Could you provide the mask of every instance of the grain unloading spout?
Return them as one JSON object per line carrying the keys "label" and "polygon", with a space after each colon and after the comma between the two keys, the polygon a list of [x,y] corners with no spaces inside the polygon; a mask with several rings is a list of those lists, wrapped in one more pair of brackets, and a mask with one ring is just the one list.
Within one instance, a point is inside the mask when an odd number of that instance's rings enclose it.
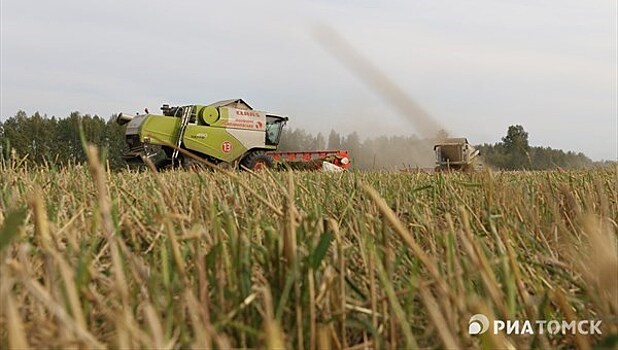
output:
{"label": "grain unloading spout", "polygon": [[135,116],[130,114],[124,113],[119,113],[116,119],[117,124],[122,125],[129,123]]}

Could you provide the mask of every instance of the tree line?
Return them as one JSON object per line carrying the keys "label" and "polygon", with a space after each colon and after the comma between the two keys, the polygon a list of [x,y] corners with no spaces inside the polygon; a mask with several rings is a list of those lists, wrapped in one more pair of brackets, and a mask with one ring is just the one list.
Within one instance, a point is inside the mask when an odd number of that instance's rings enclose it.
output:
{"label": "tree line", "polygon": [[594,162],[584,154],[580,152],[565,151],[548,147],[530,146],[528,139],[529,135],[521,125],[513,125],[508,128],[507,133],[499,142],[492,144],[484,144],[477,146],[481,153],[484,162],[497,169],[512,170],[526,169],[533,170],[544,170],[560,168],[563,169],[581,169],[608,165],[612,162],[607,161],[601,162]]}
{"label": "tree line", "polygon": [[[16,115],[0,123],[0,153],[5,159],[12,153],[30,163],[62,165],[87,161],[81,142],[80,127],[86,140],[97,145],[104,150],[110,168],[117,169],[127,167],[121,156],[126,149],[124,137],[124,126],[119,126],[115,121],[115,116],[105,119],[96,115],[82,114],[75,112],[64,118],[49,117],[38,112],[30,116],[20,110]],[[345,135],[332,129],[326,138],[323,133],[313,134],[301,129],[285,128],[281,137],[279,151],[299,151],[325,149],[347,150],[351,156],[354,168],[362,170],[432,168],[434,164],[433,145],[446,136],[443,131],[430,139],[422,139],[413,134],[405,136],[379,136],[362,139],[356,131]],[[529,145],[528,134],[521,125],[513,125],[508,128],[506,136],[496,143],[478,145],[484,164],[496,169],[512,170],[525,169],[533,170],[586,168],[607,165],[608,162],[594,162],[582,153],[568,152],[547,147],[535,147]]]}
{"label": "tree line", "polygon": [[48,117],[37,112],[29,117],[24,111],[19,111],[16,115],[0,123],[0,152],[6,160],[12,154],[20,158],[25,157],[26,162],[37,164],[65,165],[85,162],[87,158],[81,141],[80,126],[86,140],[101,147],[107,155],[107,160],[111,168],[117,169],[126,166],[121,154],[126,150],[124,128],[114,122],[115,116],[106,120],[96,115],[92,116],[88,114],[83,115],[78,112],[72,112],[69,116],[64,118]]}

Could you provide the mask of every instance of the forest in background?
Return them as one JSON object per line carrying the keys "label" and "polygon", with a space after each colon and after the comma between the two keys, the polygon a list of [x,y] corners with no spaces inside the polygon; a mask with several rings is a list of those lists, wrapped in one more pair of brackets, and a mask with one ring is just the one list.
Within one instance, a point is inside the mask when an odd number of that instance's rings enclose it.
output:
{"label": "forest in background", "polygon": [[[115,123],[115,115],[107,119],[75,112],[64,118],[50,117],[37,113],[30,116],[20,110],[16,115],[0,123],[0,153],[7,158],[11,149],[20,157],[26,157],[27,161],[37,164],[49,163],[59,165],[85,162],[86,157],[81,144],[79,127],[81,123],[86,139],[105,150],[110,167],[117,170],[126,166],[121,154],[125,151],[124,128]],[[364,170],[432,168],[434,159],[433,145],[446,134],[442,131],[432,139],[422,139],[413,134],[405,136],[380,136],[363,139],[355,131],[344,136],[332,129],[326,137],[323,133],[313,134],[301,129],[285,128],[281,138],[279,151],[296,151],[326,149],[346,149],[351,156],[354,169]],[[529,145],[528,134],[521,125],[513,125],[508,128],[506,135],[497,143],[477,145],[485,164],[495,169],[514,170],[580,169],[605,166],[615,162],[609,161],[595,162],[582,153]]]}

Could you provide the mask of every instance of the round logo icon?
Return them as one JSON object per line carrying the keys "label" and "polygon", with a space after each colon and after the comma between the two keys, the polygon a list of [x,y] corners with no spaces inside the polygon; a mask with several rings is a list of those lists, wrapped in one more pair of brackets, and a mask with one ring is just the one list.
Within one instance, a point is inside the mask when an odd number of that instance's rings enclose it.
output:
{"label": "round logo icon", "polygon": [[225,153],[229,153],[232,149],[232,144],[228,141],[224,141],[221,145],[221,150]]}
{"label": "round logo icon", "polygon": [[489,326],[489,321],[487,317],[485,315],[481,314],[475,314],[470,318],[469,323],[469,334],[474,335],[482,334],[486,332],[488,330]]}

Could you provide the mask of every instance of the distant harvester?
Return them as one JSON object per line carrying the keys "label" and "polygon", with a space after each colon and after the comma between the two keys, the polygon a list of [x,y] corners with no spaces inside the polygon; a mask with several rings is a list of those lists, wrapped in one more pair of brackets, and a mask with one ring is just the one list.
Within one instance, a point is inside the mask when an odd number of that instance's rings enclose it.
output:
{"label": "distant harvester", "polygon": [[477,160],[480,153],[480,151],[475,149],[468,141],[466,138],[446,138],[434,145],[434,149],[436,160],[435,171],[447,171],[451,170],[458,171],[468,171],[473,170],[476,164],[478,164]]}

